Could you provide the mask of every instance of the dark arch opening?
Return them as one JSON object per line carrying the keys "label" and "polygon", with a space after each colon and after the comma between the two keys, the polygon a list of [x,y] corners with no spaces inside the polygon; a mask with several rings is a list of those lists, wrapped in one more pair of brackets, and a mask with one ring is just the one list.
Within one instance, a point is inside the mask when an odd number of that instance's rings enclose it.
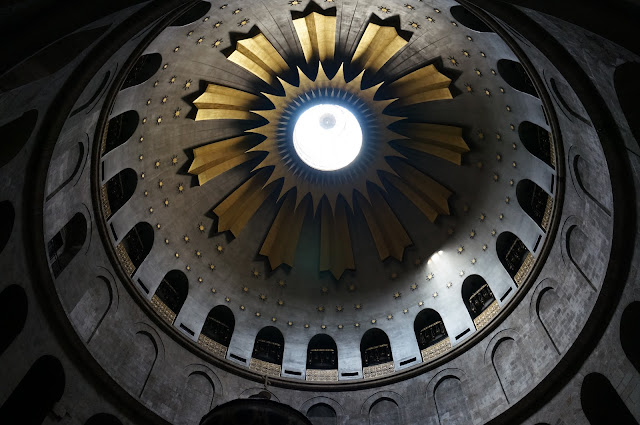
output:
{"label": "dark arch opening", "polygon": [[51,410],[54,404],[62,398],[65,385],[65,374],[62,365],[58,359],[48,354],[37,359],[0,409],[0,422],[8,424],[40,425]]}
{"label": "dark arch opening", "polygon": [[490,306],[495,300],[495,298],[489,286],[483,277],[476,275],[469,275],[464,281],[462,287],[462,295],[463,301],[472,319],[474,319]]}
{"label": "dark arch opening", "polygon": [[110,414],[104,413],[99,413],[89,418],[85,423],[85,425],[122,425],[122,423],[119,419],[114,416]]}
{"label": "dark arch opening", "polygon": [[116,213],[133,195],[137,186],[138,177],[136,172],[132,168],[128,168],[121,171],[106,182],[104,188],[107,198],[107,203],[105,206],[109,210],[105,212],[108,218],[109,217]]}
{"label": "dark arch opening", "polygon": [[325,334],[316,334],[309,342],[307,350],[307,369],[332,370],[338,370],[338,355],[337,346],[333,338]]}
{"label": "dark arch opening", "polygon": [[158,53],[152,53],[140,56],[128,74],[124,81],[121,89],[125,89],[142,83],[146,81],[157,72],[162,63],[162,56]]}
{"label": "dark arch opening", "polygon": [[453,18],[460,23],[465,26],[475,31],[482,32],[493,32],[493,30],[484,22],[474,14],[466,8],[460,5],[457,5],[450,8],[450,12]]}
{"label": "dark arch opening", "polygon": [[385,332],[377,328],[371,328],[362,337],[360,346],[361,358],[363,367],[373,366],[386,363],[393,361],[392,353],[389,338]]}
{"label": "dark arch opening", "polygon": [[219,305],[211,309],[206,319],[201,333],[208,338],[228,348],[235,326],[235,319],[231,309],[223,305]]}
{"label": "dark arch opening", "polygon": [[20,117],[13,120],[0,126],[0,168],[8,163],[18,154],[29,139],[37,123],[38,111],[33,109],[23,113]]}
{"label": "dark arch opening", "polygon": [[552,198],[548,193],[531,180],[526,179],[518,182],[516,189],[516,195],[518,202],[521,207],[538,225],[542,229],[546,232],[550,218],[552,203]]}
{"label": "dark arch opening", "polygon": [[204,17],[211,7],[211,3],[204,1],[200,1],[186,12],[176,19],[170,26],[184,26]]}
{"label": "dark arch opening", "polygon": [[627,306],[623,312],[621,319],[620,330],[621,345],[626,356],[640,374],[640,301],[634,301]]}
{"label": "dark arch opening", "polygon": [[281,332],[276,327],[268,326],[259,331],[255,339],[254,347],[252,357],[262,361],[279,365],[282,365],[282,361],[284,349],[284,338]]}
{"label": "dark arch opening", "polygon": [[69,221],[48,243],[48,254],[54,276],[57,278],[81,249],[86,239],[87,233],[87,223],[86,219],[82,213],[76,213]]}
{"label": "dark arch opening", "polygon": [[121,244],[127,255],[130,262],[126,267],[131,276],[135,273],[135,271],[142,263],[151,250],[154,242],[154,232],[152,226],[144,221],[135,225],[122,240]]}
{"label": "dark arch opening", "polygon": [[324,403],[319,403],[309,408],[306,415],[312,423],[314,425],[337,425],[337,416],[335,410],[330,406]]}
{"label": "dark arch opening", "polygon": [[598,373],[589,373],[584,379],[581,388],[580,396],[582,409],[591,425],[607,425],[611,424],[622,425],[639,425],[609,380],[604,376]]}
{"label": "dark arch opening", "polygon": [[116,148],[124,143],[134,134],[139,122],[139,116],[136,111],[130,110],[110,119],[107,125],[107,133],[102,146],[102,154],[105,154]]}
{"label": "dark arch opening", "polygon": [[534,85],[521,63],[506,59],[500,59],[497,64],[498,71],[501,77],[513,88],[517,90],[539,98]]}
{"label": "dark arch opening", "polygon": [[637,144],[640,145],[640,109],[637,105],[637,100],[640,96],[640,86],[637,82],[638,75],[640,75],[640,63],[634,62],[628,62],[617,67],[614,74],[614,84],[616,92],[621,108]]}
{"label": "dark arch opening", "polygon": [[448,336],[447,332],[441,317],[434,309],[424,309],[417,315],[414,321],[414,330],[420,351],[443,340]]}
{"label": "dark arch opening", "polygon": [[[172,324],[179,313],[186,299],[188,292],[188,278],[182,271],[176,270],[171,270],[165,275],[156,291],[152,300],[152,303],[156,309],[161,308],[159,312],[161,316]],[[169,313],[165,311],[165,307],[169,309]],[[159,300],[162,304],[158,303]]]}
{"label": "dark arch opening", "polygon": [[106,25],[96,28],[84,30],[67,36],[49,45],[21,63],[2,76],[0,87],[6,91],[9,91],[13,89],[53,74],[67,65],[104,33],[108,29],[110,25]]}
{"label": "dark arch opening", "polygon": [[26,294],[23,288],[15,284],[7,287],[0,294],[0,327],[0,356],[7,349],[24,328],[26,321],[28,310],[28,302]]}
{"label": "dark arch opening", "polygon": [[516,276],[520,270],[530,252],[526,246],[517,236],[510,232],[503,232],[498,237],[496,244],[497,255],[500,261],[511,277],[518,285],[523,282]]}
{"label": "dark arch opening", "polygon": [[552,168],[555,168],[555,154],[553,149],[551,133],[539,126],[528,121],[524,121],[519,125],[518,130],[519,137],[526,149],[532,154],[544,162]]}
{"label": "dark arch opening", "polygon": [[9,240],[12,233],[15,217],[15,211],[11,203],[9,200],[0,202],[0,253],[3,251]]}

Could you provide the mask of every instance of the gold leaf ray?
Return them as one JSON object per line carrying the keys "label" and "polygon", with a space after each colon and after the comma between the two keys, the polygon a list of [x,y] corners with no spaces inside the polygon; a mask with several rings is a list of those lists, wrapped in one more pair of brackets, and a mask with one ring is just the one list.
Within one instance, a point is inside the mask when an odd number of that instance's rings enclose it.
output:
{"label": "gold leaf ray", "polygon": [[470,150],[462,136],[462,128],[444,125],[423,123],[412,123],[404,121],[397,124],[399,132],[406,135],[409,139],[405,140],[400,140],[399,143],[403,146],[436,156],[461,166],[461,160],[462,154]]}
{"label": "gold leaf ray", "polygon": [[395,28],[391,27],[384,27],[371,23],[369,23],[357,47],[353,57],[352,62],[361,68],[376,72],[394,55],[407,44],[407,41],[398,34]]}
{"label": "gold leaf ray", "polygon": [[218,232],[230,231],[235,237],[239,234],[257,210],[276,187],[277,183],[265,188],[264,184],[267,179],[269,174],[266,169],[254,175],[226,198],[213,211],[218,217]]}
{"label": "gold leaf ray", "polygon": [[229,170],[254,158],[260,154],[256,153],[245,154],[245,153],[255,145],[255,138],[249,135],[244,135],[228,139],[212,143],[199,148],[194,149],[194,159],[188,171],[189,173],[198,175],[199,184],[201,185]]}
{"label": "gold leaf ray", "polygon": [[296,208],[296,194],[293,190],[286,193],[285,198],[277,215],[260,250],[260,254],[268,257],[271,268],[275,269],[283,263],[293,267],[295,258],[295,254],[303,222],[308,210],[308,198],[300,204],[300,207]]}
{"label": "gold leaf ray", "polygon": [[439,72],[433,64],[412,72],[389,85],[389,89],[392,96],[397,99],[393,105],[397,107],[421,103],[438,100],[453,99],[449,87],[451,80]]}
{"label": "gold leaf ray", "polygon": [[235,49],[227,59],[237,64],[269,84],[276,82],[276,76],[282,73],[289,68],[286,62],[265,36],[261,32],[254,36],[254,37],[238,41]]}
{"label": "gold leaf ray", "polygon": [[[371,203],[360,196],[359,203],[364,215],[377,248],[380,260],[384,260],[390,256],[402,262],[405,247],[412,245],[412,241],[399,221],[397,217],[382,195],[379,188],[374,186],[369,186],[369,195]],[[371,206],[375,204],[375,208]]]}
{"label": "gold leaf ray", "polygon": [[416,205],[431,222],[434,222],[439,214],[446,215],[450,215],[448,204],[448,200],[452,192],[433,179],[403,161],[395,161],[394,164],[399,176],[385,175],[385,178],[397,189],[415,205]]}
{"label": "gold leaf ray", "polygon": [[209,84],[203,94],[194,100],[194,104],[197,108],[196,121],[204,120],[223,119],[243,119],[247,120],[257,118],[249,111],[258,105],[260,97],[244,91],[215,84]]}
{"label": "gold leaf ray", "polygon": [[292,20],[302,47],[307,63],[311,63],[315,59],[321,61],[331,60],[334,56],[335,46],[336,16],[326,16],[313,12],[304,17]]}
{"label": "gold leaf ray", "polygon": [[340,278],[346,269],[355,269],[355,265],[347,219],[346,205],[342,202],[336,202],[335,214],[324,197],[321,206],[321,239],[320,262],[320,271],[330,271],[336,279]]}

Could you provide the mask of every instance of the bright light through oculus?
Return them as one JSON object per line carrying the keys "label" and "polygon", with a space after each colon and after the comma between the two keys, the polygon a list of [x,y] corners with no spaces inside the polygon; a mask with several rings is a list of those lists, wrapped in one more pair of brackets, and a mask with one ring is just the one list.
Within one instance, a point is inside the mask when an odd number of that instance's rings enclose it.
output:
{"label": "bright light through oculus", "polygon": [[362,131],[359,123],[353,113],[341,106],[333,104],[322,104],[311,107],[301,114],[295,125],[293,133],[293,145],[298,156],[308,165],[315,169],[323,171],[334,171],[345,167],[354,161],[362,148]]}

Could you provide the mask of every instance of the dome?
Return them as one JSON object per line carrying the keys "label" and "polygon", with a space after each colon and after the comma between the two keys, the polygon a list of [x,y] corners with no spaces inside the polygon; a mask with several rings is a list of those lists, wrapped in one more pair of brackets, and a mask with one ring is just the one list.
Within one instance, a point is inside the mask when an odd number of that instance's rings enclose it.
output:
{"label": "dome", "polygon": [[[13,365],[0,418],[23,416],[26,400],[43,400],[42,409],[30,409],[33,418],[73,416],[78,423],[196,423],[233,405],[234,418],[267,405],[286,417],[289,406],[313,423],[478,423],[599,422],[587,400],[602,398],[619,407],[616,421],[639,418],[632,383],[637,381],[636,314],[633,270],[637,141],[628,89],[638,57],[613,35],[595,36],[584,23],[569,31],[561,17],[513,7],[439,0],[434,3],[310,1],[243,1],[130,6],[100,18],[4,71],[5,113],[0,132],[15,143],[1,153],[0,163],[10,191],[1,200],[0,257],[9,273],[0,297],[8,322],[5,350]],[[586,58],[567,59],[567,50],[585,33],[585,51],[605,58],[595,76]],[[46,394],[31,389],[39,378],[61,383]],[[603,368],[608,352],[625,382]],[[74,407],[67,397],[80,397],[83,407]],[[574,411],[560,412],[567,402]]]}

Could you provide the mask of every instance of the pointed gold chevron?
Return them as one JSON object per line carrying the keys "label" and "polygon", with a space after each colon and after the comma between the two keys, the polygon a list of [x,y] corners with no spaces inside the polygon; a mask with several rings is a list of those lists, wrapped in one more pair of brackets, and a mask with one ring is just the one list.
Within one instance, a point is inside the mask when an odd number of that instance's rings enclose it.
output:
{"label": "pointed gold chevron", "polygon": [[310,63],[314,60],[322,62],[333,59],[335,50],[336,16],[325,16],[314,12],[302,18],[294,19],[293,23],[301,43],[306,61]]}
{"label": "pointed gold chevron", "polygon": [[[409,122],[405,118],[384,114],[385,107],[398,107],[452,98],[449,88],[451,81],[432,65],[418,69],[388,85],[384,92],[392,98],[381,101],[375,97],[382,84],[362,89],[364,71],[376,72],[407,44],[394,28],[368,23],[352,58],[351,68],[360,71],[355,78],[347,81],[343,65],[330,79],[321,64],[335,57],[336,18],[314,12],[293,21],[307,64],[318,63],[318,73],[313,79],[297,68],[299,84],[295,85],[280,78],[290,67],[263,34],[239,41],[228,59],[273,86],[283,88],[279,95],[266,93],[257,95],[211,83],[204,93],[193,102],[198,109],[196,120],[263,120],[259,126],[238,136],[222,140],[194,149],[194,159],[188,171],[197,176],[201,185],[234,167],[261,156],[263,160],[254,168],[252,176],[223,200],[213,211],[218,217],[218,231],[231,231],[236,237],[271,194],[281,205],[259,253],[267,256],[273,269],[283,264],[293,266],[300,233],[305,216],[317,213],[321,231],[319,268],[340,279],[344,271],[355,268],[348,216],[365,218],[381,260],[392,257],[402,262],[405,248],[413,243],[385,197],[386,190],[380,176],[418,207],[430,222],[449,213],[448,200],[452,192],[430,177],[408,164],[405,158],[389,142],[393,140],[403,146],[424,152],[459,165],[463,153],[470,151],[459,128],[443,125]],[[301,165],[283,130],[292,120],[292,111],[316,96],[348,98],[362,109],[369,130],[363,160],[346,170],[339,178],[331,173],[317,173]],[[272,103],[273,109],[263,109],[264,97]],[[356,204],[363,215],[355,212]]]}

